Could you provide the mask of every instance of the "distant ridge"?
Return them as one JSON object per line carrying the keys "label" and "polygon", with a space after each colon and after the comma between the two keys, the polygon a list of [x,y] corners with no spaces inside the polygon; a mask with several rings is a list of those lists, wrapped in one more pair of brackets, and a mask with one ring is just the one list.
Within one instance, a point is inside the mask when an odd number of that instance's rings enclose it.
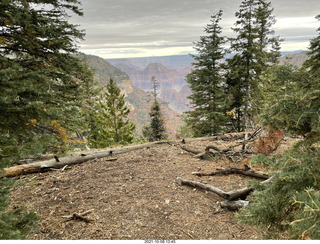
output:
{"label": "distant ridge", "polygon": [[[192,65],[193,59],[190,55],[173,55],[171,56],[156,56],[146,57],[128,58],[124,58],[106,59],[108,62],[117,67],[120,65],[125,64],[132,67],[133,68],[142,70],[146,68],[150,63],[159,63],[165,66],[170,69],[182,69],[184,68]],[[302,56],[306,55],[307,51],[305,50],[297,50],[293,51],[289,51],[281,52],[281,54],[282,58],[288,55],[293,56],[301,54]],[[228,54],[227,57],[228,57],[233,54]]]}
{"label": "distant ridge", "polygon": [[289,63],[295,65],[299,67],[301,67],[303,64],[308,58],[307,51],[299,51],[301,52],[296,51],[298,52],[288,53],[284,55],[280,58],[280,64]]}
{"label": "distant ridge", "polygon": [[[154,75],[160,84],[160,97],[165,100],[170,102],[169,107],[180,113],[187,111],[191,108],[188,107],[189,102],[187,98],[191,93],[187,83],[185,77],[193,68],[192,64],[193,58],[189,55],[175,55],[173,56],[150,57],[130,58],[107,59],[107,61],[130,76],[131,79],[134,86],[146,91],[150,90],[152,85],[151,82],[151,77]],[[296,50],[298,51],[284,52],[281,53],[280,64],[289,63],[301,67],[308,57],[306,51]],[[225,58],[229,58],[233,54],[228,54]]]}
{"label": "distant ridge", "polygon": [[184,69],[184,68],[192,65],[193,59],[190,55],[175,55],[171,56],[160,56],[148,57],[130,58],[108,59],[106,60],[117,67],[118,64],[123,64],[132,65],[141,70],[145,69],[150,63],[159,63],[165,66],[170,69]]}

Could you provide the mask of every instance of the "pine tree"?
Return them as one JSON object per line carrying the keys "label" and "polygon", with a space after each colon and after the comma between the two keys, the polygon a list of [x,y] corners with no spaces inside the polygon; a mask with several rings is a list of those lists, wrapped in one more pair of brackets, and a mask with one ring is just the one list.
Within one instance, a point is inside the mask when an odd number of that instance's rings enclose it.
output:
{"label": "pine tree", "polygon": [[[85,65],[76,55],[77,47],[74,42],[83,38],[84,33],[78,30],[76,25],[68,23],[69,14],[82,15],[78,0],[2,0],[0,4],[0,134],[0,168],[7,166],[23,157],[47,152],[53,149],[58,150],[58,146],[64,145],[72,136],[66,132],[78,129],[81,122],[80,109],[83,97],[83,84],[93,78]],[[22,239],[34,225],[36,218],[33,212],[23,214],[22,209],[6,212],[5,207],[9,202],[5,201],[9,185],[7,180],[0,178],[0,239]]]}
{"label": "pine tree", "polygon": [[[305,66],[308,68],[310,68],[310,71],[312,75],[318,78],[320,77],[320,35],[317,35],[319,36],[311,40],[308,54],[310,58],[306,61]],[[320,14],[315,17],[320,21]],[[320,28],[319,28],[317,30],[320,34]]]}
{"label": "pine tree", "polygon": [[150,141],[158,141],[162,140],[167,139],[166,129],[165,126],[165,122],[161,112],[161,108],[160,103],[157,98],[158,95],[157,90],[159,86],[159,84],[156,80],[155,76],[152,76],[151,83],[152,81],[153,92],[152,90],[151,94],[153,98],[153,103],[152,103],[149,115],[150,115],[151,121],[149,126],[145,126],[143,130],[143,136],[147,138]]}
{"label": "pine tree", "polygon": [[320,74],[318,70],[318,66],[320,62],[319,52],[320,48],[320,35],[319,35],[311,41],[310,50],[310,59],[306,63],[308,70],[290,85],[290,92],[288,93],[275,103],[266,108],[262,115],[262,122],[266,125],[276,128],[286,129],[290,133],[301,136],[304,139],[300,141],[291,149],[280,155],[275,155],[270,158],[265,156],[259,155],[253,159],[252,163],[259,163],[268,166],[274,170],[274,180],[254,192],[255,203],[251,204],[249,208],[242,210],[238,216],[242,222],[256,225],[265,230],[273,231],[273,234],[278,234],[287,231],[292,239],[320,239],[320,211],[319,207],[320,199],[320,150],[319,146],[320,140]]}
{"label": "pine tree", "polygon": [[263,86],[261,90],[262,90],[262,95],[260,98],[261,103],[262,103],[261,107],[261,111],[273,105],[286,97],[291,95],[296,89],[296,85],[301,82],[305,82],[307,83],[310,77],[309,73],[304,67],[300,68],[294,65],[287,63],[281,65],[276,65],[269,69],[268,73],[263,76],[262,79]]}
{"label": "pine tree", "polygon": [[192,94],[188,97],[192,106],[191,111],[186,112],[186,123],[192,125],[192,129],[194,136],[203,136],[216,134],[222,131],[226,119],[225,116],[225,110],[224,81],[222,73],[221,62],[225,55],[225,51],[222,46],[226,42],[225,38],[221,36],[222,28],[218,25],[222,17],[222,9],[215,15],[211,16],[211,22],[205,29],[206,36],[201,36],[199,41],[195,43],[195,49],[198,53],[198,55],[191,55],[195,60],[193,64],[196,69],[187,75],[187,81],[192,92]]}
{"label": "pine tree", "polygon": [[[17,209],[9,211],[6,209],[10,202],[8,196],[9,192],[9,188],[14,185],[14,181],[10,179],[1,179],[0,182],[0,240],[6,240],[13,239],[18,240],[25,239],[28,233],[33,230],[37,227],[38,217],[35,212],[25,212],[21,209]],[[0,164],[1,169],[3,165]]]}
{"label": "pine tree", "polygon": [[250,117],[253,109],[256,115],[259,110],[259,102],[261,83],[261,78],[266,72],[270,66],[276,64],[277,60],[280,55],[279,50],[279,44],[281,40],[277,37],[273,37],[274,32],[271,28],[276,19],[272,16],[272,11],[271,4],[261,0],[245,0],[241,3],[239,11],[236,14],[237,20],[233,29],[238,37],[231,39],[231,51],[237,53],[227,61],[228,65],[227,83],[229,92],[230,105],[230,109],[235,109],[237,113],[238,130],[241,126],[245,131],[249,124]]}
{"label": "pine tree", "polygon": [[[3,150],[2,156],[11,161],[10,157],[14,155],[23,157],[32,154],[47,152],[48,148],[42,145],[46,144],[51,145],[55,142],[55,132],[43,134],[43,128],[48,128],[53,120],[59,121],[62,126],[68,130],[75,130],[79,123],[79,110],[83,97],[83,84],[92,78],[85,64],[78,58],[73,55],[78,51],[74,43],[75,39],[82,39],[84,35],[82,31],[77,30],[76,26],[68,23],[68,11],[82,15],[78,7],[78,1],[68,0],[63,2],[55,0],[45,1],[15,0],[13,1],[1,1],[0,6],[1,24],[0,43],[0,98],[0,133],[1,141],[5,141],[7,146]],[[47,5],[44,9],[42,4]],[[46,133],[51,130],[45,129]]]}
{"label": "pine tree", "polygon": [[121,90],[111,78],[106,86],[106,90],[101,97],[99,103],[92,109],[95,110],[91,114],[93,126],[91,132],[89,140],[94,147],[102,148],[115,145],[124,145],[132,143],[133,139],[134,139],[135,125],[128,119],[128,115],[130,112],[129,108],[125,105],[124,94],[121,94]]}

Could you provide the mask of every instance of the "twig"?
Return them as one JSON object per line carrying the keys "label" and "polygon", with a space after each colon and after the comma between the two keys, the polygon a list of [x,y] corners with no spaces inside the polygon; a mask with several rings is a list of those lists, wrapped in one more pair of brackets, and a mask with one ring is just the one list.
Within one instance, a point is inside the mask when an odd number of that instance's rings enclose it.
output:
{"label": "twig", "polygon": [[261,132],[262,128],[260,127],[247,139],[246,140],[246,135],[244,140],[240,145],[242,144],[242,152],[246,151],[245,150],[246,144],[253,138],[258,134]]}
{"label": "twig", "polygon": [[82,213],[74,213],[70,215],[66,216],[62,216],[62,218],[67,218],[66,222],[67,221],[76,220],[83,221],[88,223],[93,221],[95,220],[88,219],[83,216],[90,214],[88,213],[90,213],[94,211],[94,209],[91,209]]}
{"label": "twig", "polygon": [[181,228],[180,229],[183,233],[187,235],[192,239],[194,239],[194,237],[189,233]]}
{"label": "twig", "polygon": [[65,170],[68,166],[69,165],[65,165],[61,170],[61,172]]}

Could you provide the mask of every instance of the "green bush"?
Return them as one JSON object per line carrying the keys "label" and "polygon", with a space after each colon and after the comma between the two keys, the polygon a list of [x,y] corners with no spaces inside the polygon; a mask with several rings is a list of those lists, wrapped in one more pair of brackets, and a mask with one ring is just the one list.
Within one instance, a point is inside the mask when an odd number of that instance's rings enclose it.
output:
{"label": "green bush", "polygon": [[252,196],[254,201],[249,208],[243,209],[236,214],[240,222],[258,226],[264,230],[268,230],[269,238],[279,238],[279,234],[285,231],[289,234],[289,238],[296,239],[296,238],[303,239],[308,238],[319,239],[320,235],[320,227],[319,223],[320,211],[319,207],[320,172],[320,150],[316,145],[309,147],[304,143],[300,143],[291,150],[284,152],[281,156],[277,155],[270,158],[262,155],[256,156],[253,160],[253,162],[261,161],[263,165],[273,167],[275,176],[271,183],[261,186],[255,190]]}

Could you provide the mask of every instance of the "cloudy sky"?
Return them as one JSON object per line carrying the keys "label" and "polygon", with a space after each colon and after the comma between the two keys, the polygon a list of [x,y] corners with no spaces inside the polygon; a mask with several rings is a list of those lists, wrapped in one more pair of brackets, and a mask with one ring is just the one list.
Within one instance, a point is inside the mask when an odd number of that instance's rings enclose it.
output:
{"label": "cloudy sky", "polygon": [[[82,0],[82,6],[84,13],[84,17],[73,17],[72,22],[80,25],[80,29],[84,29],[86,33],[85,40],[79,43],[80,51],[106,58],[118,58],[175,55],[194,53],[193,42],[198,41],[200,36],[204,34],[203,29],[210,21],[210,16],[222,9],[224,13],[220,24],[223,28],[223,35],[230,37],[235,36],[231,29],[236,21],[235,14],[242,0]],[[320,0],[271,0],[277,22],[274,26],[277,35],[285,39],[281,46],[283,51],[306,50],[310,40],[316,36],[320,23],[314,17],[320,13]]]}

